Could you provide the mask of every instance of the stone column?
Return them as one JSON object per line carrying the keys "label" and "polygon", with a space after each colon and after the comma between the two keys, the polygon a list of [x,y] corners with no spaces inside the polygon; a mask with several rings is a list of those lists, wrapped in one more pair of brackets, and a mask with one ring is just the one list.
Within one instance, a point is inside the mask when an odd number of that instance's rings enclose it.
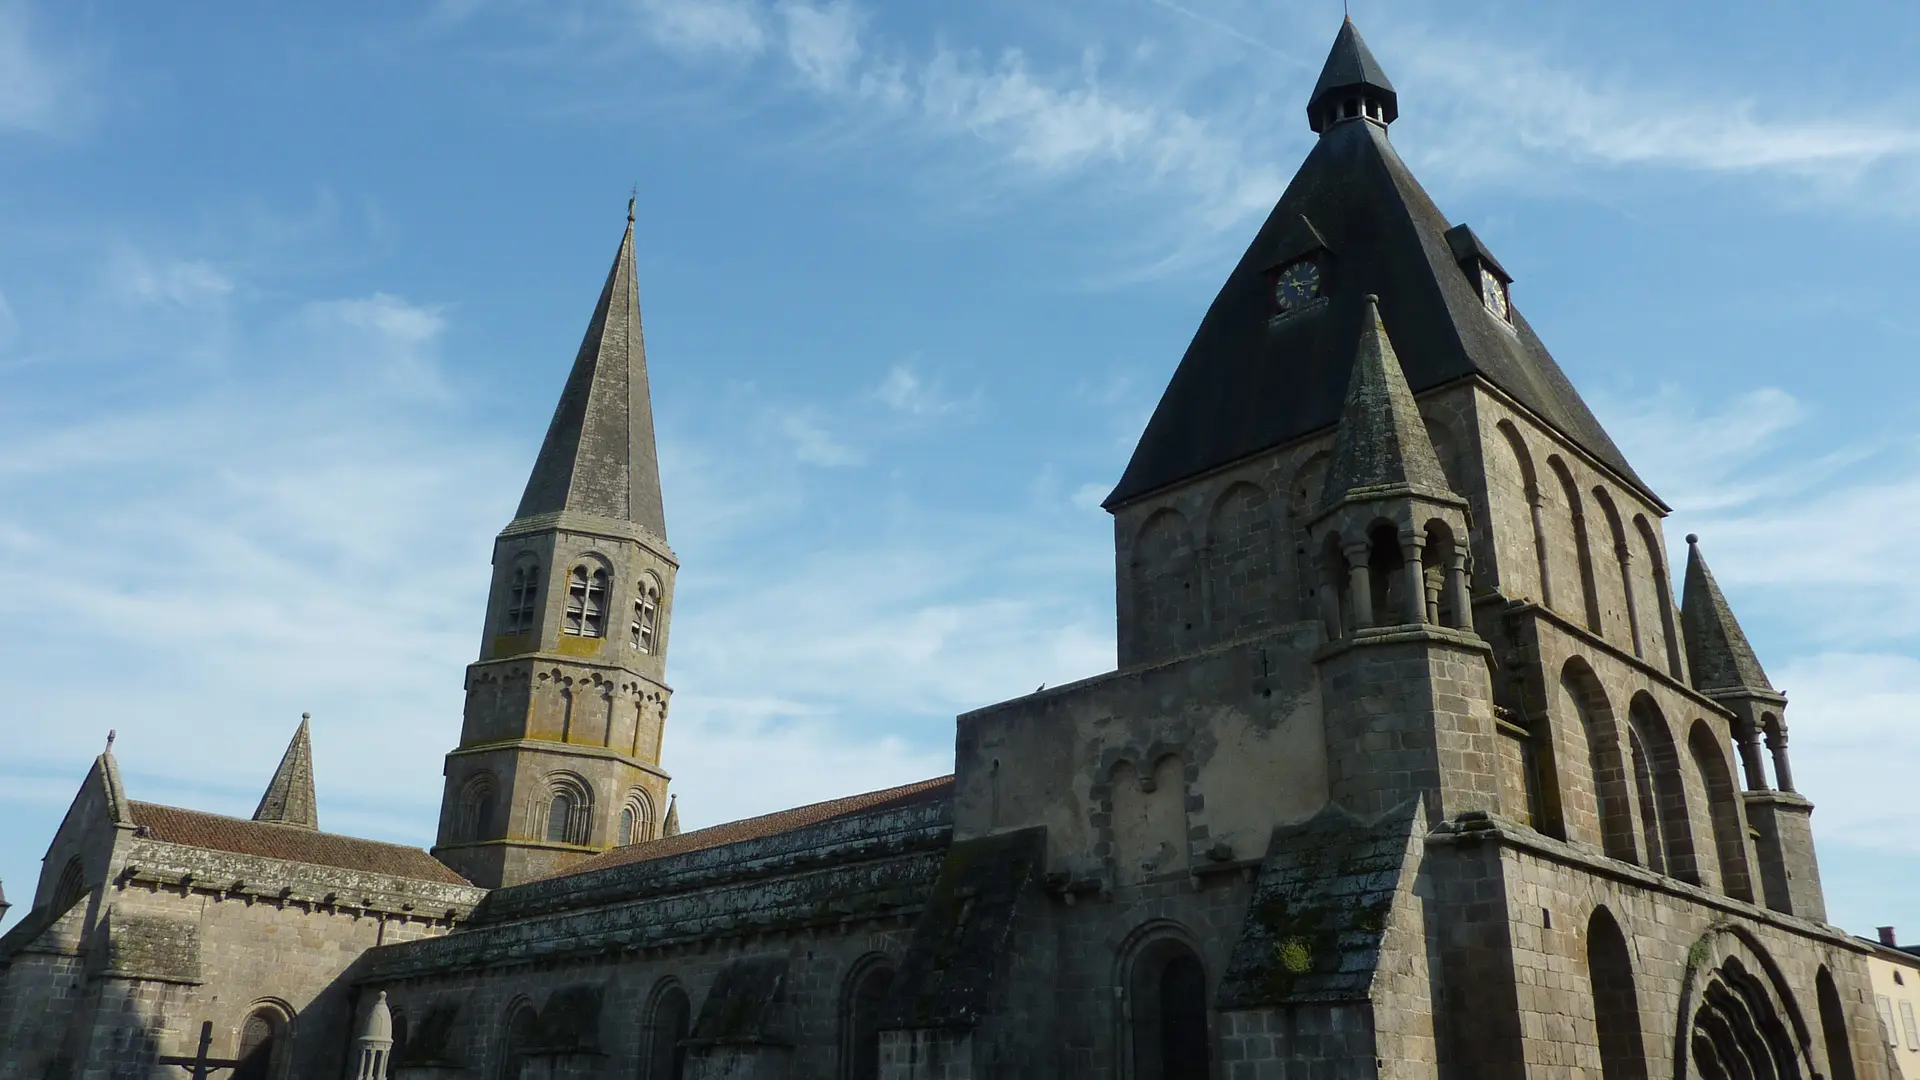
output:
{"label": "stone column", "polygon": [[1541,579],[1541,603],[1549,609],[1555,609],[1552,577],[1547,550],[1541,496],[1537,490],[1530,490],[1528,494],[1534,536],[1536,563]]}
{"label": "stone column", "polygon": [[1399,537],[1404,561],[1405,595],[1403,599],[1405,621],[1412,625],[1423,625],[1426,620],[1426,601],[1425,570],[1421,555],[1426,538],[1418,532],[1403,532]]}
{"label": "stone column", "polygon": [[1321,557],[1317,560],[1319,575],[1319,597],[1321,613],[1327,628],[1329,640],[1340,638],[1343,634],[1339,596],[1339,577],[1341,568],[1332,565],[1334,557],[1323,549]]}
{"label": "stone column", "polygon": [[1747,791],[1764,791],[1768,788],[1757,726],[1747,717],[1741,716],[1735,720],[1735,738],[1744,774]]}
{"label": "stone column", "polygon": [[1788,757],[1788,733],[1783,719],[1766,733],[1767,745],[1772,757],[1775,780],[1780,791],[1795,792]]}
{"label": "stone column", "polygon": [[1635,593],[1632,565],[1633,558],[1630,546],[1623,540],[1616,548],[1616,557],[1620,572],[1623,588],[1623,597],[1629,623],[1630,639],[1635,655],[1644,658],[1645,654]]}
{"label": "stone column", "polygon": [[393,1045],[391,1016],[385,991],[381,991],[369,1011],[356,1042],[357,1062],[354,1080],[387,1080],[390,1053]]}
{"label": "stone column", "polygon": [[1446,585],[1450,604],[1454,611],[1456,628],[1468,630],[1473,629],[1471,600],[1466,571],[1467,553],[1463,545],[1456,543],[1449,557],[1446,572]]}
{"label": "stone column", "polygon": [[1343,549],[1348,559],[1350,606],[1355,630],[1374,626],[1369,562],[1370,545],[1363,541],[1357,544],[1346,545]]}

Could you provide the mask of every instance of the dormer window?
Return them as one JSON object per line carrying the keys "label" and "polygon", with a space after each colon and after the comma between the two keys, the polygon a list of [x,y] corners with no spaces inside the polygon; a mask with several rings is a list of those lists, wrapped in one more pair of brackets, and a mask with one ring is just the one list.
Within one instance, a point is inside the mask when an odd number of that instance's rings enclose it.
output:
{"label": "dormer window", "polygon": [[1319,305],[1326,297],[1331,258],[1326,241],[1308,219],[1302,216],[1285,228],[1266,267],[1273,295],[1273,321],[1288,318]]}
{"label": "dormer window", "polygon": [[1470,227],[1464,224],[1451,228],[1445,235],[1453,255],[1487,310],[1503,323],[1511,325],[1513,317],[1510,289],[1512,279]]}
{"label": "dormer window", "polygon": [[1511,309],[1508,283],[1489,266],[1482,264],[1479,268],[1479,286],[1482,299],[1488,310],[1503,321],[1511,322]]}

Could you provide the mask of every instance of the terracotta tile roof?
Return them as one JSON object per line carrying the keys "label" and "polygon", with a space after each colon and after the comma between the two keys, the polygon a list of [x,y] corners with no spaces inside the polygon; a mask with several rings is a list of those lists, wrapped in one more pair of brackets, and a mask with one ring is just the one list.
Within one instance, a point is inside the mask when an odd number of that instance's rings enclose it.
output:
{"label": "terracotta tile roof", "polygon": [[900,808],[952,797],[953,776],[944,776],[910,784],[812,804],[613,849],[572,865],[553,877],[570,876],[581,873],[764,838],[856,814]]}
{"label": "terracotta tile roof", "polygon": [[130,801],[133,823],[151,839],[180,845],[464,886],[470,883],[420,848],[315,831],[310,829],[241,819],[169,806]]}

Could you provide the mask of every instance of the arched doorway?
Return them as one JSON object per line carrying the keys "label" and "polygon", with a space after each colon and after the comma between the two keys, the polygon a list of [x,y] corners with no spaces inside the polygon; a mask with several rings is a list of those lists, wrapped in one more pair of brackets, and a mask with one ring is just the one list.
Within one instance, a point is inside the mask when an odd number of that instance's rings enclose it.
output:
{"label": "arched doorway", "polygon": [[649,1048],[644,1080],[684,1080],[686,1049],[682,1044],[690,1033],[691,1013],[689,996],[678,984],[672,984],[657,993],[648,1024]]}
{"label": "arched doorway", "polygon": [[233,1076],[234,1080],[276,1080],[285,1074],[288,1020],[285,1013],[273,1005],[260,1005],[248,1014],[241,1027]]}
{"label": "arched doorway", "polygon": [[1588,972],[1593,1000],[1597,1040],[1603,1080],[1646,1080],[1648,1073],[1640,1015],[1629,950],[1621,929],[1606,908],[1596,909],[1589,922],[1587,937]]}
{"label": "arched doorway", "polygon": [[1848,1034],[1845,1009],[1830,971],[1824,966],[1818,970],[1816,981],[1818,1004],[1830,1073],[1834,1080],[1857,1080]]}
{"label": "arched doorway", "polygon": [[1205,969],[1198,955],[1181,940],[1163,936],[1144,945],[1134,957],[1128,985],[1128,1027],[1132,1040],[1133,1080],[1207,1080],[1211,1075],[1211,1042],[1208,1026],[1209,996]]}
{"label": "arched doorway", "polygon": [[894,978],[893,966],[883,959],[876,959],[855,969],[847,984],[842,1017],[842,1076],[847,1080],[879,1080],[879,1016]]}
{"label": "arched doorway", "polygon": [[511,1007],[502,1042],[499,1063],[498,1080],[519,1080],[522,1063],[528,1049],[532,1046],[538,1019],[536,1011],[530,1002],[523,1000]]}

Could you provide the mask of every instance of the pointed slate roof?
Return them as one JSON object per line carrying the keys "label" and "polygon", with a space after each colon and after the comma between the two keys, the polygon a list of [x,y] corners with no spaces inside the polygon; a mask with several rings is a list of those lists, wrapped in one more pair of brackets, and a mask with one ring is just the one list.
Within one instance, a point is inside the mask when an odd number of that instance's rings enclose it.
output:
{"label": "pointed slate roof", "polygon": [[1689,547],[1681,615],[1682,629],[1693,686],[1700,691],[1755,690],[1768,694],[1776,694],[1699,549],[1697,535],[1689,534],[1686,538]]}
{"label": "pointed slate roof", "polygon": [[[1482,377],[1606,465],[1611,471],[1655,501],[1519,312],[1510,324],[1488,312],[1446,238],[1450,224],[1395,152],[1381,124],[1356,119],[1328,127],[1219,291],[1159,402],[1107,507],[1114,508],[1156,490],[1328,428],[1339,416],[1360,331],[1363,296],[1376,294],[1412,392],[1420,393],[1466,377]],[[1276,251],[1299,230],[1303,217],[1326,242],[1325,304],[1276,320],[1270,269]]]}
{"label": "pointed slate roof", "polygon": [[310,715],[303,714],[301,721],[251,820],[314,830],[318,830],[310,737]]}
{"label": "pointed slate roof", "polygon": [[569,511],[632,523],[664,541],[666,534],[633,253],[633,215],[630,203],[627,227],[516,513],[516,519]]}
{"label": "pointed slate roof", "polygon": [[1318,132],[1324,99],[1346,95],[1361,87],[1371,92],[1371,96],[1382,103],[1388,124],[1397,118],[1397,93],[1350,18],[1345,19],[1326,60],[1308,104],[1309,121]]}
{"label": "pointed slate roof", "polygon": [[1384,328],[1376,296],[1365,296],[1358,346],[1324,487],[1324,506],[1331,506],[1352,495],[1392,489],[1442,497],[1451,493],[1396,354]]}

